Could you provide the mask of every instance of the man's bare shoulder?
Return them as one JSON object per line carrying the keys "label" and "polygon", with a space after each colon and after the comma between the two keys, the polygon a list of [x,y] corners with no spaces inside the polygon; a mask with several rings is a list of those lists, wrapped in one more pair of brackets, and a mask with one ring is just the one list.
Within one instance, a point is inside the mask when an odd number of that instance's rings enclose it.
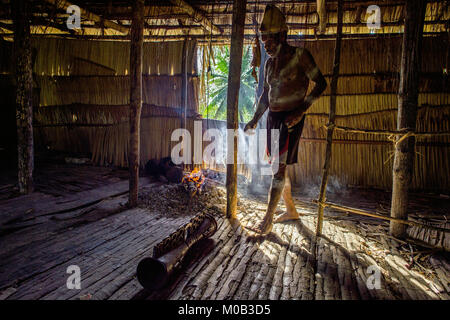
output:
{"label": "man's bare shoulder", "polygon": [[317,67],[313,57],[309,50],[305,48],[298,47],[296,51],[297,60],[301,68],[306,72],[311,71]]}

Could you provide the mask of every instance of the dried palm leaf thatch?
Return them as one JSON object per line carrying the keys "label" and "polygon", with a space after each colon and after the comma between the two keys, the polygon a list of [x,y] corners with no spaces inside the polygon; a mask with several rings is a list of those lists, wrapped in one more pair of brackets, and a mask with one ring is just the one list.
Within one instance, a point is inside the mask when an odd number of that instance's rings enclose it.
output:
{"label": "dried palm leaf thatch", "polygon": [[[39,77],[39,81],[41,89],[40,104],[42,106],[77,104],[110,105],[124,105],[129,103],[129,76],[72,76],[70,77]],[[181,75],[176,75],[172,76],[166,75],[157,76],[149,75],[143,76],[143,102],[159,106],[178,107],[182,106],[180,93],[181,87]],[[191,76],[188,82],[188,108],[197,110],[197,99],[198,78]]]}
{"label": "dried palm leaf thatch", "polygon": [[[35,128],[38,140],[60,150],[78,150],[91,153],[94,163],[127,166],[128,141],[129,65],[129,48],[126,42],[114,42],[41,39],[35,45],[38,51],[35,69],[41,90],[40,107],[36,109],[35,124],[48,126]],[[401,37],[380,38],[375,39],[343,40],[341,74],[338,84],[337,111],[336,124],[347,127],[376,130],[395,130],[397,118],[397,96],[401,49]],[[168,156],[176,142],[171,141],[172,131],[180,127],[181,105],[181,61],[183,41],[162,43],[144,43],[144,84],[141,132],[141,166],[149,159]],[[355,185],[390,189],[392,184],[393,145],[385,136],[335,131],[331,174],[341,185]],[[449,130],[450,96],[445,85],[436,83],[436,77],[447,64],[447,49],[442,47],[448,39],[424,37],[422,72],[427,73],[423,78],[420,87],[417,131],[436,132]],[[328,90],[308,111],[299,151],[299,162],[288,171],[296,184],[320,184],[325,150],[325,131],[322,127],[328,122],[329,100]],[[449,137],[418,138],[416,140],[416,156],[412,189],[439,191],[450,189],[450,144]],[[210,45],[204,45],[201,77],[189,76],[187,126],[193,139],[193,123],[199,100],[206,96],[208,66],[213,58]],[[327,76],[331,75],[334,41],[313,41],[300,44],[310,50],[322,72]],[[194,72],[195,43],[188,42],[188,76]],[[208,119],[203,119],[203,128],[226,129],[225,122]],[[248,175],[249,167],[240,164],[239,173]],[[217,162],[213,167],[220,170],[226,168]]]}
{"label": "dried palm leaf thatch", "polygon": [[[32,40],[32,46],[37,49],[37,56],[35,65],[33,70],[37,75],[58,76],[81,75],[110,75],[113,71],[115,75],[128,75],[130,70],[129,63],[130,59],[129,54],[129,42],[117,41],[90,41],[48,38],[40,38]],[[169,42],[159,43],[144,42],[143,70],[143,74],[166,75],[181,74],[181,61],[183,46],[183,41],[173,41]],[[187,69],[189,74],[194,72],[194,61],[195,41],[188,41],[187,52]]]}
{"label": "dried palm leaf thatch", "polygon": [[[332,175],[343,185],[361,185],[386,189],[390,189],[392,184],[393,144],[384,136],[372,134],[350,133],[339,131],[334,132],[331,171]],[[450,138],[445,136],[438,137],[416,137],[416,153],[413,179],[411,189],[439,192],[450,189],[450,177],[448,173],[450,169]],[[326,144],[325,140],[326,132],[323,127],[329,119],[324,115],[312,114],[307,117],[299,150],[299,163],[293,172],[293,180],[297,183],[315,183],[320,182]],[[397,118],[396,109],[376,112],[341,116],[336,116],[336,125],[364,129],[381,130],[395,130]],[[425,106],[419,109],[416,130],[422,132],[440,132],[449,130],[450,122],[450,105],[438,107]]]}

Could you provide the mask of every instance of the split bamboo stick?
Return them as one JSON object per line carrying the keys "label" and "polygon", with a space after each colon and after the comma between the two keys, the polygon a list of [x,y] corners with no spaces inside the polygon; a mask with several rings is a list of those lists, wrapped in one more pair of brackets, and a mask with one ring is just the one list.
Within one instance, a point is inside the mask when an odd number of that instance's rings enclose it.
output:
{"label": "split bamboo stick", "polygon": [[[450,233],[450,229],[443,228],[424,224],[418,222],[387,216],[369,212],[359,209],[344,206],[329,202],[324,202],[323,204],[324,206],[351,213],[366,216],[392,221],[405,225],[413,226],[439,231],[446,233]],[[313,203],[318,204],[320,203],[316,200],[312,200]]]}
{"label": "split bamboo stick", "polygon": [[336,97],[340,63],[342,30],[343,10],[343,0],[338,0],[338,21],[335,45],[334,59],[333,74],[331,82],[330,110],[329,117],[329,122],[330,126],[327,133],[327,142],[325,160],[319,198],[318,219],[316,229],[316,236],[321,235],[323,226],[323,214],[324,208],[323,204],[326,198],[326,190],[331,161],[332,143],[336,110]]}

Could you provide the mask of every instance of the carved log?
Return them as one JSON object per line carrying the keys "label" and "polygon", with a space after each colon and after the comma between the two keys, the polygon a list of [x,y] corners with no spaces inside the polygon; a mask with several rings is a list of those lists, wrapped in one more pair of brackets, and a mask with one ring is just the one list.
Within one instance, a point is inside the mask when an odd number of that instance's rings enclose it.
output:
{"label": "carved log", "polygon": [[144,288],[152,290],[162,288],[169,280],[176,270],[180,268],[190,248],[201,240],[211,237],[217,230],[217,222],[210,214],[196,216],[187,224],[183,226],[162,241],[154,247],[153,257],[145,258],[138,263],[137,270],[137,279]]}

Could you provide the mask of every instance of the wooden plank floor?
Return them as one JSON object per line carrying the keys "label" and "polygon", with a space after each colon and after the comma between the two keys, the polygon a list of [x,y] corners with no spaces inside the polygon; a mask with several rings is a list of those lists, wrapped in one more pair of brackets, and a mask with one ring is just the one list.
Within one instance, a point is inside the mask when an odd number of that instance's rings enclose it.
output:
{"label": "wooden plank floor", "polygon": [[[409,263],[396,251],[386,252],[383,258],[387,263],[381,263],[374,259],[370,251],[378,249],[375,245],[360,235],[349,230],[345,227],[326,221],[324,225],[324,237],[314,241],[315,220],[314,216],[305,216],[299,221],[276,224],[272,233],[263,241],[256,241],[241,226],[254,218],[239,215],[240,222],[231,223],[225,219],[220,219],[220,229],[214,237],[216,247],[205,258],[189,267],[184,273],[176,287],[166,297],[171,299],[333,299],[449,299],[448,290],[436,279],[433,283],[421,274],[404,267]],[[381,288],[369,290],[366,284],[371,274],[369,266],[376,266],[381,272]],[[436,293],[436,287],[442,291]],[[449,274],[447,269],[446,274],[448,279]]]}
{"label": "wooden plank floor", "polygon": [[[116,175],[111,169],[107,170],[86,166],[67,166],[52,170],[53,177],[42,181],[41,189],[30,195],[0,200],[0,299],[241,299],[449,299],[450,266],[447,256],[433,253],[426,258],[432,260],[433,268],[423,262],[408,270],[409,259],[404,253],[405,246],[385,236],[388,224],[369,218],[350,217],[328,211],[324,226],[324,238],[314,238],[316,208],[299,195],[296,199],[297,208],[304,216],[298,221],[276,224],[272,233],[263,240],[253,237],[243,226],[257,223],[262,218],[266,206],[264,198],[240,196],[238,218],[234,221],[224,219],[222,214],[216,214],[219,227],[211,242],[197,253],[197,258],[178,274],[166,289],[158,292],[148,292],[141,287],[135,276],[136,266],[141,259],[151,255],[153,246],[189,220],[193,214],[169,215],[162,210],[143,206],[133,209],[126,209],[128,181],[123,179],[123,172]],[[71,265],[78,265],[81,271],[81,290],[67,290],[67,267]],[[367,207],[376,207],[385,200],[383,194],[366,194],[349,193],[349,199],[363,199]],[[141,181],[141,193],[161,193],[165,187],[144,177]],[[381,288],[369,290],[367,283],[370,276],[370,265],[381,271]],[[66,184],[81,186],[79,192],[66,188]],[[45,193],[45,183],[55,184],[50,193]],[[221,200],[212,204],[222,210],[225,203]],[[88,177],[103,170],[93,183]],[[57,175],[69,175],[71,179],[60,179]],[[347,198],[340,197],[344,205]],[[60,189],[58,196],[53,190]]]}

